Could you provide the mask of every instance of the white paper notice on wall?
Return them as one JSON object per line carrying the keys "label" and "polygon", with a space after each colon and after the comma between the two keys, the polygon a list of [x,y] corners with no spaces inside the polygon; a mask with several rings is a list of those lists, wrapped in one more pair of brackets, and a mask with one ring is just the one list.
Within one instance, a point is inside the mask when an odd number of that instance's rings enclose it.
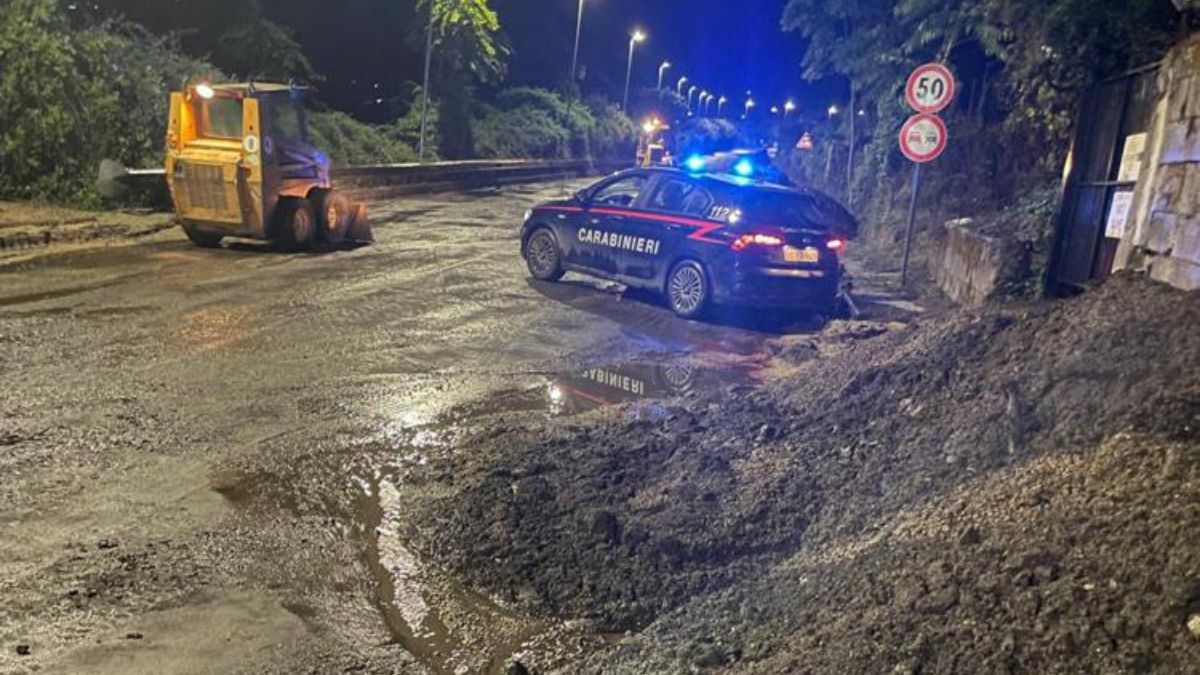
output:
{"label": "white paper notice on wall", "polygon": [[1135,182],[1139,180],[1142,170],[1144,154],[1148,137],[1148,133],[1139,133],[1126,137],[1122,157],[1118,179],[1119,182]]}
{"label": "white paper notice on wall", "polygon": [[1120,239],[1124,237],[1129,219],[1134,196],[1134,192],[1129,190],[1114,193],[1106,224],[1106,238]]}

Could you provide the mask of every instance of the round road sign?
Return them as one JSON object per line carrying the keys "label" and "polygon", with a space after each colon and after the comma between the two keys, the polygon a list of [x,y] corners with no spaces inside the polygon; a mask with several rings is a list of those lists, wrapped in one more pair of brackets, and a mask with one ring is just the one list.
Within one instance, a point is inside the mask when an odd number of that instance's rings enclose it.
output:
{"label": "round road sign", "polygon": [[945,124],[939,117],[929,114],[919,114],[910,118],[904,125],[900,134],[900,148],[904,155],[913,162],[920,163],[927,163],[939,157],[945,150],[948,139],[948,131]]}
{"label": "round road sign", "polygon": [[906,100],[911,107],[919,113],[934,114],[940,112],[949,106],[955,96],[956,84],[954,76],[947,67],[939,63],[929,63],[916,69],[910,77],[906,86]]}

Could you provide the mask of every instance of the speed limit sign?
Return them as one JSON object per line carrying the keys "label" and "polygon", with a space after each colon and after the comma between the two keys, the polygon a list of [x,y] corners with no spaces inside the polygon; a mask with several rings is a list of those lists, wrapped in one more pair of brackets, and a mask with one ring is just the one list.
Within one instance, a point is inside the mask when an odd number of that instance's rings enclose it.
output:
{"label": "speed limit sign", "polygon": [[948,131],[946,125],[939,117],[929,114],[919,114],[910,118],[904,125],[900,133],[900,144],[901,150],[906,157],[912,161],[919,164],[930,162],[940,156],[945,150],[948,140]]}
{"label": "speed limit sign", "polygon": [[906,100],[913,109],[920,113],[935,114],[947,108],[955,97],[956,85],[954,76],[947,67],[939,63],[930,63],[917,68],[910,77],[906,86]]}

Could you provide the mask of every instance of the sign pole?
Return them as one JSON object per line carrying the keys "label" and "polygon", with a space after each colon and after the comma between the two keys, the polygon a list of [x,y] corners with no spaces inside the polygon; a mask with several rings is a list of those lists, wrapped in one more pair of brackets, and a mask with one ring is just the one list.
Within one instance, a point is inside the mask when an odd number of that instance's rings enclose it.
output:
{"label": "sign pole", "polygon": [[914,235],[916,212],[921,184],[921,163],[916,163],[914,166],[911,190],[911,197],[903,259],[901,284],[902,288],[907,287],[912,243]]}

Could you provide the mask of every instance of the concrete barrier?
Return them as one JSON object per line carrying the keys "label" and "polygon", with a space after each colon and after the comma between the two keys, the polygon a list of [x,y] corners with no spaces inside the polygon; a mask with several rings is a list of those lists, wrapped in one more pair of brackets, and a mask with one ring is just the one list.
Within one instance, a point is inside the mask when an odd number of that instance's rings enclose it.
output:
{"label": "concrete barrier", "polygon": [[932,274],[939,288],[957,303],[974,306],[1016,294],[1032,276],[1030,250],[1016,238],[1000,238],[987,236],[971,230],[968,224],[956,222],[945,225],[940,233],[940,244],[931,266]]}

